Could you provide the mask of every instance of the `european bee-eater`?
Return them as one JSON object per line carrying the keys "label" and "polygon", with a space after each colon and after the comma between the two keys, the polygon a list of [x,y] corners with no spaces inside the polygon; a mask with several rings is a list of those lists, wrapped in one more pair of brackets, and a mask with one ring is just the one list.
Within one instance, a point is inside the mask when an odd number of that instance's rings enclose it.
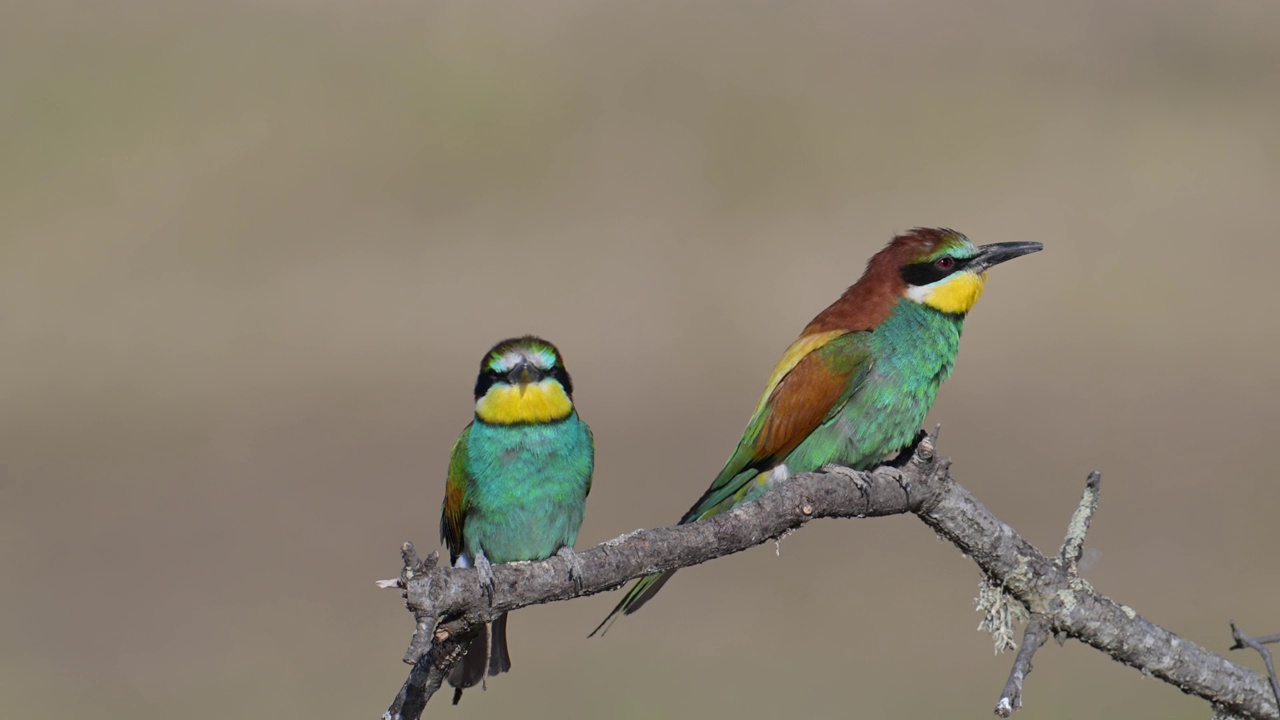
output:
{"label": "european bee-eater", "polygon": [[[577,415],[572,399],[573,387],[559,351],[552,344],[537,337],[528,336],[501,341],[483,356],[475,386],[475,418],[463,431],[452,449],[441,519],[441,534],[455,566],[476,568],[489,596],[493,591],[492,564],[542,560],[558,553],[565,556],[577,573],[578,562],[572,548],[582,521],[593,474],[594,444],[591,430]],[[476,629],[468,651],[448,677],[458,702],[462,690],[481,682],[487,665],[489,676],[511,669],[506,637],[507,621],[505,613],[493,620],[491,646],[487,626]]]}
{"label": "european bee-eater", "polygon": [[[983,291],[988,267],[1042,249],[1039,243],[1017,242],[975,246],[963,235],[950,229],[917,228],[897,237],[871,258],[862,277],[809,323],[774,368],[758,406],[731,457],[705,493],[679,521],[685,524],[708,518],[761,495],[772,484],[786,480],[791,474],[817,471],[829,463],[864,471],[880,463],[888,454],[911,447],[943,381],[952,373],[964,319]],[[591,635],[604,631],[621,615],[633,613],[658,592],[674,571],[642,577]]]}

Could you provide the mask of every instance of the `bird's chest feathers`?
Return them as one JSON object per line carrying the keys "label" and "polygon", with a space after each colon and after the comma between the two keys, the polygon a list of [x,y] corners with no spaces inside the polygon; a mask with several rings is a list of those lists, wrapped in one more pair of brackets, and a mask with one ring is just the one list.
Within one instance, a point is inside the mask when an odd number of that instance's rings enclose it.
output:
{"label": "bird's chest feathers", "polygon": [[463,533],[469,552],[483,551],[492,563],[546,558],[562,546],[573,544],[582,518],[593,465],[589,432],[574,414],[557,423],[497,425],[474,422],[468,440],[468,509]]}
{"label": "bird's chest feathers", "polygon": [[476,416],[485,423],[500,425],[555,422],[566,417],[573,411],[572,403],[560,383],[550,379],[522,386],[516,385],[495,385],[476,403]]}
{"label": "bird's chest feathers", "polygon": [[547,482],[570,481],[590,474],[590,445],[583,435],[577,416],[556,423],[503,425],[475,423],[468,445],[469,467],[476,485],[494,487],[535,486]]}
{"label": "bird's chest feathers", "polygon": [[985,285],[986,273],[976,274],[968,272],[959,272],[930,285],[910,288],[907,292],[909,298],[940,312],[953,315],[963,315],[969,312],[981,296]]}
{"label": "bird's chest feathers", "polygon": [[873,335],[876,359],[872,371],[883,391],[898,394],[924,393],[929,403],[938,386],[951,372],[958,349],[964,315],[938,312],[927,305],[901,300],[889,318]]}

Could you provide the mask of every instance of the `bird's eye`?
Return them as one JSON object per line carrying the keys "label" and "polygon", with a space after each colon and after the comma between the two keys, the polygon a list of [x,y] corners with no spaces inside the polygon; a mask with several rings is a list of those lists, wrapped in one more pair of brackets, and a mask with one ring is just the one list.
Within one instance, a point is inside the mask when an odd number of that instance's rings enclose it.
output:
{"label": "bird's eye", "polygon": [[949,256],[943,256],[935,261],[935,266],[943,270],[949,270],[954,266],[955,262],[953,258]]}

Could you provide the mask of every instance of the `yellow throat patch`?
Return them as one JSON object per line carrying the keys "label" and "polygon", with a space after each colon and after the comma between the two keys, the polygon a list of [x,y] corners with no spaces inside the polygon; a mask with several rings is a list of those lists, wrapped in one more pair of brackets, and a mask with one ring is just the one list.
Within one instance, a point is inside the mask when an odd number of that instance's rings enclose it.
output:
{"label": "yellow throat patch", "polygon": [[476,415],[481,421],[492,424],[539,423],[561,420],[573,412],[573,405],[560,383],[551,378],[523,386],[515,385],[493,385],[476,404]]}
{"label": "yellow throat patch", "polygon": [[954,274],[934,285],[909,289],[909,294],[913,299],[939,311],[950,314],[964,314],[969,312],[982,294],[987,276],[985,272],[978,274],[962,271]]}

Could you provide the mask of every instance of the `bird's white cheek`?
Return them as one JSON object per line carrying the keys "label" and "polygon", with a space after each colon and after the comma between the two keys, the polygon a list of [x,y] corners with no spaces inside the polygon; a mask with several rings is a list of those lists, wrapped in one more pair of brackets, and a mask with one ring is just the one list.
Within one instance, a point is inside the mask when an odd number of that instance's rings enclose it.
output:
{"label": "bird's white cheek", "polygon": [[909,286],[906,293],[907,298],[915,302],[923,304],[928,296],[934,288],[933,284],[923,286]]}

